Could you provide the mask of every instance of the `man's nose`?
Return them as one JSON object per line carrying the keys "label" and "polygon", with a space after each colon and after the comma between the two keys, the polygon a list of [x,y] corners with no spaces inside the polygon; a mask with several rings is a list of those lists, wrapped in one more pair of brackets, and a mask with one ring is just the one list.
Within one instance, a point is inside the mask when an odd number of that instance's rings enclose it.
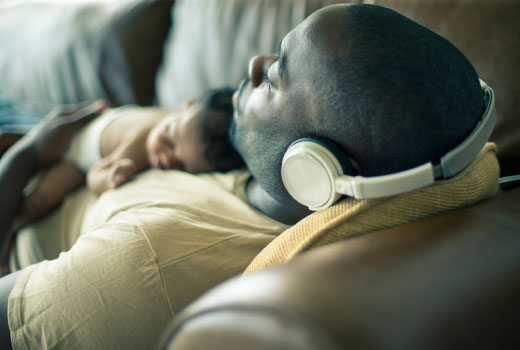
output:
{"label": "man's nose", "polygon": [[271,65],[277,60],[278,56],[275,54],[268,55],[262,55],[256,56],[251,59],[249,63],[249,76],[252,86],[255,87],[259,86],[263,80],[264,73],[269,67]]}

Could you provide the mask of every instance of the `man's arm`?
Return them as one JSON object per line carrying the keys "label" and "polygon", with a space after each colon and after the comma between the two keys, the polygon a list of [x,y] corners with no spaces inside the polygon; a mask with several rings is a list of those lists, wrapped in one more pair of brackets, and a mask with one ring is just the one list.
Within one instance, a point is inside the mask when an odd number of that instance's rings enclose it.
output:
{"label": "man's arm", "polygon": [[[35,173],[41,169],[49,166],[59,159],[66,149],[73,134],[103,111],[105,107],[104,102],[97,102],[78,111],[72,112],[52,112],[28,134],[8,150],[0,159],[0,237],[4,237],[8,233],[22,202],[22,192],[28,182]],[[0,278],[0,348],[5,349],[12,348],[7,320],[7,302],[15,282],[17,273]]]}
{"label": "man's arm", "polygon": [[0,159],[0,191],[2,198],[0,202],[0,235],[4,236],[8,231],[20,207],[22,199],[22,192],[28,181],[41,169],[49,166],[58,160],[67,148],[73,134],[103,111],[105,107],[104,102],[96,102],[76,112],[52,112],[28,134],[11,147]]}
{"label": "man's arm", "polygon": [[0,191],[2,198],[0,202],[0,231],[1,237],[5,237],[9,230],[12,224],[14,219],[18,212],[22,201],[22,192],[27,183],[39,168],[35,152],[28,147],[23,147],[15,145],[4,154],[0,161]]}

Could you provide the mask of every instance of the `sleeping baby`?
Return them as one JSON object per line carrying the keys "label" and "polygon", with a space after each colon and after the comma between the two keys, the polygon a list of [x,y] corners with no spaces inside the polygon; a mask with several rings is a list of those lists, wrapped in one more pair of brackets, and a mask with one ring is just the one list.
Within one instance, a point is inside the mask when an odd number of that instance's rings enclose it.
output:
{"label": "sleeping baby", "polygon": [[63,159],[40,175],[34,185],[27,189],[21,212],[12,228],[18,229],[37,217],[49,212],[61,202],[66,195],[83,184],[86,178],[88,187],[97,194],[117,187],[127,182],[136,174],[151,167],[157,168],[182,170],[191,173],[218,171],[224,172],[241,166],[243,161],[229,143],[228,132],[233,112],[231,99],[233,90],[229,89],[212,90],[198,102],[191,100],[184,103],[170,114],[158,108],[130,106],[107,110],[75,135]]}

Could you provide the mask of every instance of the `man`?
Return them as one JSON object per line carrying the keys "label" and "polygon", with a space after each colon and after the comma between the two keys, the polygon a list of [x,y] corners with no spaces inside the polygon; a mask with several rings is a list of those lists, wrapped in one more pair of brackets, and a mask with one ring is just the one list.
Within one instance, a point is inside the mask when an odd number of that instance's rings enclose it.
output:
{"label": "man", "polygon": [[[196,176],[174,172],[150,171],[130,183],[95,200],[82,193],[66,202],[60,219],[76,221],[62,235],[57,228],[51,237],[32,235],[30,246],[46,245],[42,241],[67,241],[59,249],[54,246],[53,260],[40,262],[1,280],[1,291],[3,346],[11,339],[14,346],[81,348],[141,348],[151,346],[179,310],[214,285],[242,271],[256,254],[287,226],[308,215],[310,211],[291,198],[283,186],[280,173],[281,160],[286,149],[296,139],[307,136],[324,137],[339,145],[359,174],[371,176],[404,170],[438,158],[463,140],[475,127],[483,108],[482,90],[473,67],[457,49],[437,35],[392,11],[376,6],[335,5],[318,11],[283,38],[278,55],[255,56],[250,63],[248,80],[243,82],[235,98],[235,121],[230,134],[253,176],[248,180],[245,172]],[[36,171],[34,160],[43,166],[56,159],[58,153],[45,160],[49,133],[56,129],[49,128],[34,134],[2,159],[0,166],[2,197],[19,201],[24,182]],[[2,206],[2,230],[6,230],[13,215],[13,201]],[[89,202],[88,207],[68,204],[78,199]],[[10,339],[5,319],[9,315]],[[68,251],[58,256],[59,250]]]}

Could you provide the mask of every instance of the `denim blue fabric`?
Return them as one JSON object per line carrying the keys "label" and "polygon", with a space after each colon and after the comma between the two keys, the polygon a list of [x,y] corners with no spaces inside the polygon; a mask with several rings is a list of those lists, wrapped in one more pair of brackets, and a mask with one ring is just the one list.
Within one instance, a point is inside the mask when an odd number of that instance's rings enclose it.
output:
{"label": "denim blue fabric", "polygon": [[39,122],[42,118],[42,116],[35,113],[28,113],[20,110],[16,108],[12,102],[7,98],[0,95],[0,126],[33,125]]}

